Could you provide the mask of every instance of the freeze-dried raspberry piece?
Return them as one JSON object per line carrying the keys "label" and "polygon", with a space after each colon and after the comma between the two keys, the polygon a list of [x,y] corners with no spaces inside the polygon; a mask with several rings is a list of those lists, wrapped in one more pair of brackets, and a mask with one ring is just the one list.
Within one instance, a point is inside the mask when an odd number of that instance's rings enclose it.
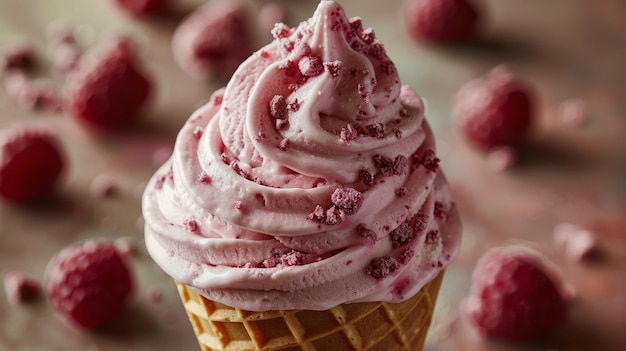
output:
{"label": "freeze-dried raspberry piece", "polygon": [[284,119],[287,114],[287,104],[284,96],[280,95],[275,95],[270,101],[269,106],[270,114],[273,118],[278,119]]}
{"label": "freeze-dried raspberry piece", "polygon": [[401,223],[397,228],[390,232],[389,237],[392,242],[392,247],[395,248],[407,243],[411,241],[414,237],[414,233],[410,226],[406,223]]}
{"label": "freeze-dried raspberry piece", "polygon": [[331,200],[339,209],[343,210],[348,214],[353,214],[357,212],[360,208],[363,202],[364,198],[362,193],[355,189],[351,188],[338,188],[331,194]]}
{"label": "freeze-dried raspberry piece", "polygon": [[315,56],[305,56],[299,60],[298,65],[301,74],[306,77],[314,77],[320,75],[324,70],[323,62],[319,57]]}
{"label": "freeze-dried raspberry piece", "polygon": [[366,269],[366,273],[371,276],[377,279],[383,278],[393,273],[400,267],[400,263],[395,259],[389,256],[384,256],[373,259]]}
{"label": "freeze-dried raspberry piece", "polygon": [[377,240],[377,236],[375,232],[372,230],[368,228],[363,224],[359,224],[358,226],[357,224],[356,230],[357,234],[362,237],[365,238],[368,243],[372,244]]}

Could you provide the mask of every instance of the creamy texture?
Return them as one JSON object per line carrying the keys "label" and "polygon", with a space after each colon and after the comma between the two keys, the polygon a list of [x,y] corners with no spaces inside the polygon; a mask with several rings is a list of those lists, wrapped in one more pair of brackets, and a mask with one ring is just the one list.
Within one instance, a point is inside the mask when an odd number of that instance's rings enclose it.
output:
{"label": "creamy texture", "polygon": [[173,278],[190,286],[208,298],[245,310],[305,309],[324,310],[343,303],[373,301],[401,301],[410,297],[448,265],[458,250],[461,228],[459,217],[436,159],[434,137],[425,119],[422,101],[413,90],[401,84],[395,67],[371,29],[363,29],[360,18],[347,19],[341,7],[333,1],[322,1],[311,19],[292,29],[280,24],[272,31],[276,39],[246,60],[235,73],[226,88],[215,93],[210,102],[195,112],[179,133],[172,158],[162,166],[149,183],[143,198],[146,244],[153,259]]}

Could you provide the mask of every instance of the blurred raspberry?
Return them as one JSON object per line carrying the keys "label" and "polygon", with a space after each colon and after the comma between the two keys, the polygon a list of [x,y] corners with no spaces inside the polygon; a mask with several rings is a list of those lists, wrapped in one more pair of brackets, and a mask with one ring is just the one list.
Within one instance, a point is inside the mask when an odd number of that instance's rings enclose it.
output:
{"label": "blurred raspberry", "polygon": [[162,14],[166,12],[169,4],[169,0],[113,0],[119,8],[133,16],[140,17]]}
{"label": "blurred raspberry", "polygon": [[478,332],[487,337],[515,341],[528,341],[547,336],[563,325],[566,320],[568,311],[568,303],[560,284],[547,269],[541,258],[535,252],[517,247],[504,247],[491,250],[484,254],[475,268],[470,294],[463,305],[465,315]]}
{"label": "blurred raspberry", "polygon": [[223,0],[208,3],[197,10],[180,24],[173,37],[173,54],[180,67],[193,78],[205,79],[215,75],[225,77],[229,77],[236,69],[253,51],[251,34],[248,29],[247,8],[240,1],[227,1]]}
{"label": "blurred raspberry", "polygon": [[84,56],[76,69],[67,76],[64,92],[64,103],[70,115],[80,122],[96,130],[109,131],[121,129],[130,125],[137,120],[153,89],[152,82],[146,73],[142,71],[133,52],[133,47],[128,38],[117,37],[107,41]]}
{"label": "blurred raspberry", "polygon": [[465,42],[471,40],[475,35],[479,14],[472,3],[465,0],[406,0],[404,4],[404,9],[405,23],[409,34],[415,38],[437,43],[452,43]]}
{"label": "blurred raspberry", "polygon": [[522,146],[526,142],[533,120],[533,103],[530,89],[516,77],[505,66],[500,66],[493,69],[484,77],[466,83],[458,92],[455,104],[455,117],[462,134],[468,142],[482,149],[488,150],[498,146],[509,146],[515,148]]}
{"label": "blurred raspberry", "polygon": [[10,303],[15,305],[36,300],[40,298],[41,294],[41,285],[35,278],[23,273],[15,271],[11,271],[6,273],[3,278],[5,291],[9,302]]}
{"label": "blurred raspberry", "polygon": [[19,126],[5,129],[0,137],[0,196],[11,203],[24,204],[51,194],[58,185],[60,177],[65,167],[65,160],[55,134],[35,126]]}
{"label": "blurred raspberry", "polygon": [[35,64],[37,55],[33,46],[29,41],[23,40],[15,40],[4,45],[0,51],[0,75],[11,70],[27,70],[32,68]]}
{"label": "blurred raspberry", "polygon": [[76,325],[86,329],[93,329],[108,322],[120,314],[124,309],[131,295],[134,283],[131,277],[130,270],[126,263],[118,252],[114,243],[106,240],[89,240],[66,247],[49,261],[45,274],[45,288],[53,305],[58,311]]}

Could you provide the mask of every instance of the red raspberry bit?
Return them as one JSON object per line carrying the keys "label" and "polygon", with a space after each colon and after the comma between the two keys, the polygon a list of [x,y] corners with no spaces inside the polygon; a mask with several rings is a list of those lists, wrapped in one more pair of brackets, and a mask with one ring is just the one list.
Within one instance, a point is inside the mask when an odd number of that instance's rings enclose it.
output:
{"label": "red raspberry bit", "polygon": [[260,52],[260,56],[265,59],[269,58],[270,56],[270,55],[267,51],[263,50]]}
{"label": "red raspberry bit", "polygon": [[208,184],[211,182],[211,178],[210,177],[206,172],[202,171],[198,176],[198,178],[197,178],[199,182],[204,184]]}
{"label": "red raspberry bit", "polygon": [[433,213],[435,217],[442,221],[445,221],[447,216],[448,211],[445,205],[441,202],[437,201],[434,205],[434,213]]}
{"label": "red raspberry bit", "polygon": [[383,176],[390,176],[394,175],[394,168],[395,170],[394,162],[391,158],[378,154],[373,156],[374,164],[376,168],[380,171]]}
{"label": "red raspberry bit", "polygon": [[165,183],[167,179],[167,176],[165,175],[159,175],[156,180],[155,184],[155,188],[158,190],[162,189],[162,188]]}
{"label": "red raspberry bit", "polygon": [[224,95],[222,90],[215,92],[212,96],[213,105],[216,106],[221,106],[223,102]]}
{"label": "red raspberry bit", "polygon": [[356,231],[358,235],[366,239],[366,240],[369,244],[373,244],[377,241],[377,237],[376,233],[372,230],[368,228],[363,224],[359,224],[356,228]]}
{"label": "red raspberry bit", "polygon": [[420,162],[428,171],[437,172],[439,168],[440,159],[436,157],[436,153],[432,150],[428,150],[426,151],[425,151],[420,160]]}
{"label": "red raspberry bit", "polygon": [[397,128],[393,128],[392,131],[398,140],[400,140],[401,139],[403,134],[402,130],[401,130]]}
{"label": "red raspberry bit", "polygon": [[366,169],[362,169],[360,170],[359,171],[359,178],[362,184],[369,186],[373,185],[374,183],[374,177],[371,172],[370,172]]}
{"label": "red raspberry bit", "polygon": [[280,142],[278,146],[278,148],[282,151],[287,151],[290,141],[288,138],[283,138]]}
{"label": "red raspberry bit", "polygon": [[416,235],[423,232],[427,227],[429,220],[428,216],[418,213],[411,218],[408,223]]}
{"label": "red raspberry bit", "polygon": [[62,174],[66,167],[65,159],[56,135],[51,132],[32,126],[19,126],[6,129],[0,139],[0,197],[9,202],[16,204],[25,204],[50,195],[57,189]]}
{"label": "red raspberry bit", "polygon": [[295,62],[291,60],[287,60],[285,63],[280,65],[279,69],[284,71],[285,75],[290,76],[294,76],[298,71],[299,70]]}
{"label": "red raspberry bit", "polygon": [[184,221],[183,224],[184,227],[188,232],[196,234],[200,232],[200,229],[197,221],[193,219],[189,218]]}
{"label": "red raspberry bit", "polygon": [[399,262],[403,264],[407,264],[413,257],[415,253],[415,251],[411,248],[405,248],[402,252],[399,257]]}
{"label": "red raspberry bit", "polygon": [[383,72],[384,72],[389,75],[392,75],[396,73],[396,68],[395,63],[394,63],[390,60],[386,60],[383,64]]}
{"label": "red raspberry bit", "polygon": [[266,207],[267,205],[266,198],[261,194],[256,193],[255,198],[263,207]]}
{"label": "red raspberry bit", "polygon": [[294,60],[298,60],[307,56],[311,55],[312,50],[308,43],[304,42],[305,41],[300,41],[295,44],[292,56]]}
{"label": "red raspberry bit", "polygon": [[397,228],[390,232],[389,237],[392,243],[392,248],[396,248],[405,244],[411,241],[414,237],[414,233],[410,226],[406,223],[401,223]]}
{"label": "red raspberry bit", "polygon": [[393,273],[400,268],[400,263],[395,259],[389,256],[374,258],[366,269],[366,274],[367,274],[377,279],[381,279]]}
{"label": "red raspberry bit", "polygon": [[345,215],[346,215],[345,211],[335,206],[331,206],[326,212],[325,219],[324,223],[325,223],[329,225],[334,225],[342,223],[345,219]]}
{"label": "red raspberry bit", "polygon": [[282,264],[286,266],[297,266],[305,264],[306,260],[306,254],[302,252],[294,250],[291,251],[291,252],[283,254],[280,258],[281,265]]}
{"label": "red raspberry bit", "polygon": [[329,62],[325,62],[324,65],[327,71],[330,73],[331,77],[336,78],[339,74],[343,65],[342,61],[337,60],[335,61]]}
{"label": "red raspberry bit", "polygon": [[34,278],[21,272],[13,271],[5,273],[3,279],[5,292],[9,303],[13,305],[21,304],[38,300],[41,296],[42,289],[40,283]]}
{"label": "red raspberry bit", "polygon": [[401,155],[399,155],[394,159],[393,166],[393,174],[396,175],[403,175],[407,173],[408,171],[408,160],[405,156]]}
{"label": "red raspberry bit", "polygon": [[284,96],[280,95],[275,95],[271,100],[269,104],[270,115],[276,119],[284,119],[287,115],[287,104]]}
{"label": "red raspberry bit", "polygon": [[372,28],[368,28],[360,32],[360,38],[367,44],[372,44],[374,41],[376,37],[375,38],[375,34]]}
{"label": "red raspberry bit", "polygon": [[378,60],[383,60],[387,58],[386,52],[384,47],[382,43],[378,42],[376,42],[369,46],[368,51],[367,49],[367,54],[371,57]]}
{"label": "red raspberry bit", "polygon": [[294,41],[293,41],[286,38],[280,40],[281,48],[284,54],[287,55],[294,51],[295,45]]}
{"label": "red raspberry bit", "polygon": [[369,136],[374,137],[379,139],[383,139],[385,138],[385,134],[384,125],[381,123],[377,123],[373,124],[370,124],[365,126],[368,134]]}
{"label": "red raspberry bit", "polygon": [[351,188],[337,188],[331,195],[331,202],[335,205],[340,209],[344,211],[348,214],[353,214],[357,212],[360,208],[364,200],[362,193],[355,189]]}
{"label": "red raspberry bit", "polygon": [[351,124],[347,124],[346,127],[343,127],[340,132],[340,138],[344,143],[348,144],[353,140],[354,140],[358,137],[358,133],[354,126]]}
{"label": "red raspberry bit", "polygon": [[283,23],[276,23],[274,27],[271,31],[271,32],[273,36],[276,40],[284,39],[290,36],[292,32],[291,28],[285,24]]}
{"label": "red raspberry bit", "polygon": [[262,142],[266,135],[262,132],[260,131],[254,136],[254,140],[258,142]]}
{"label": "red raspberry bit", "polygon": [[235,209],[239,211],[243,210],[243,203],[239,200],[237,201],[236,201],[233,207]]}
{"label": "red raspberry bit", "polygon": [[426,235],[425,240],[425,244],[433,245],[438,243],[440,239],[440,234],[438,230],[434,229],[432,230],[430,230]]}
{"label": "red raspberry bit", "polygon": [[94,329],[109,322],[124,310],[131,296],[135,285],[131,275],[130,268],[118,252],[113,242],[99,239],[86,241],[71,245],[60,252],[51,259],[45,270],[44,286],[52,304],[58,312],[80,327],[87,329]]}
{"label": "red raspberry bit", "polygon": [[311,221],[324,222],[325,220],[326,212],[322,206],[318,205],[317,205],[313,212],[311,213],[307,216],[307,220]]}
{"label": "red raspberry bit", "polygon": [[298,101],[297,97],[295,100],[288,105],[288,110],[292,111],[293,112],[297,112],[300,108],[302,103]]}
{"label": "red raspberry bit", "polygon": [[469,295],[464,302],[462,310],[464,315],[480,334],[486,337],[512,341],[532,341],[550,335],[565,324],[568,313],[568,302],[563,293],[561,284],[552,271],[548,270],[543,258],[536,253],[520,247],[501,247],[486,252],[479,260],[474,271]]}
{"label": "red raspberry bit", "polygon": [[408,192],[406,187],[400,187],[396,189],[396,192],[395,192],[398,197],[402,197],[406,196]]}
{"label": "red raspberry bit", "polygon": [[321,58],[314,56],[305,56],[298,62],[298,66],[300,71],[303,76],[308,77],[314,77],[319,75],[324,72],[324,67]]}
{"label": "red raspberry bit", "polygon": [[446,44],[466,42],[472,39],[475,35],[478,19],[478,13],[472,3],[466,0],[411,0],[406,2],[403,11],[408,33],[414,38],[432,42]]}
{"label": "red raspberry bit", "polygon": [[363,24],[362,19],[358,17],[354,17],[349,20],[349,24],[351,29],[354,33],[358,35],[358,34],[363,32]]}

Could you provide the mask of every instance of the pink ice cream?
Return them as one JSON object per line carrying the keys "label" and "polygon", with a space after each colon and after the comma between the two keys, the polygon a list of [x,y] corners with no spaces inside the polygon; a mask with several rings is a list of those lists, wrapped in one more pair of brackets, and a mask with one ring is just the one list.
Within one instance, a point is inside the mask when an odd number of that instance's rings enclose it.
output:
{"label": "pink ice cream", "polygon": [[209,299],[246,310],[306,309],[323,310],[344,303],[374,301],[398,302],[410,298],[449,264],[459,249],[461,229],[459,217],[439,167],[433,135],[425,119],[423,102],[411,88],[401,85],[397,70],[371,29],[363,29],[360,18],[348,19],[335,1],[322,1],[312,18],[293,29],[279,23],[273,30],[275,40],[254,54],[237,69],[226,88],[215,93],[210,102],[195,112],[179,133],[173,155],[155,174],[143,195],[146,245],[156,263],[176,280],[189,285]]}

